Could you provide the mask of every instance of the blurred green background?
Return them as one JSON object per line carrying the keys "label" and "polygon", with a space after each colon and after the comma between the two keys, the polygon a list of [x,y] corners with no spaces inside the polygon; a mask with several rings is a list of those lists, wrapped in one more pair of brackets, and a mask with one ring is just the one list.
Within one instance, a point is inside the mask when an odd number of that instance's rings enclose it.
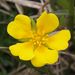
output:
{"label": "blurred green background", "polygon": [[[46,0],[0,0],[0,75],[75,75],[75,20],[74,22],[75,18],[75,6],[74,2],[75,0],[50,0],[47,5],[46,2],[48,1]],[[8,45],[9,46],[16,43],[17,41],[18,43],[18,41],[7,34],[7,26],[9,22],[13,20],[16,15],[20,13],[23,14],[30,16],[35,19],[40,15],[37,14],[41,12],[38,11],[40,10],[39,7],[42,7],[44,3],[46,4],[45,9],[46,7],[47,11],[55,13],[59,18],[60,22],[60,26],[57,30],[66,28],[70,29],[71,33],[71,37],[72,35],[70,42],[69,42],[70,44],[69,49],[68,47],[67,52],[70,54],[59,54],[62,59],[60,57],[60,63],[59,63],[52,65],[47,65],[43,67],[39,68],[36,68],[31,65],[30,62],[26,62],[21,60],[20,61],[18,57],[16,57],[12,56],[8,49]],[[24,3],[22,2],[24,1]]]}

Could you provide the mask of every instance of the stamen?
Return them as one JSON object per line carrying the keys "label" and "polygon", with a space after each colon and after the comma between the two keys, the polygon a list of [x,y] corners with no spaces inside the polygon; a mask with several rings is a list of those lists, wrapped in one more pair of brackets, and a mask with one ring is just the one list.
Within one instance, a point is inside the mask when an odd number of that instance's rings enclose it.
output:
{"label": "stamen", "polygon": [[46,38],[46,37],[38,35],[39,34],[35,34],[32,41],[33,41],[34,46],[42,46],[40,45],[45,44]]}

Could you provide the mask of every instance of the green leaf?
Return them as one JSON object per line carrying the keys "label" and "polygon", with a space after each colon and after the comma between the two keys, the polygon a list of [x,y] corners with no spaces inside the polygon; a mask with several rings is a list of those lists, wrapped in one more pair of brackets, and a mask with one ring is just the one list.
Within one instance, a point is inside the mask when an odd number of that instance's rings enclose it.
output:
{"label": "green leaf", "polygon": [[33,31],[36,31],[36,25],[35,20],[31,18],[31,26]]}
{"label": "green leaf", "polygon": [[69,9],[72,4],[69,2],[72,0],[57,0],[58,6],[59,4],[62,8],[66,9]]}

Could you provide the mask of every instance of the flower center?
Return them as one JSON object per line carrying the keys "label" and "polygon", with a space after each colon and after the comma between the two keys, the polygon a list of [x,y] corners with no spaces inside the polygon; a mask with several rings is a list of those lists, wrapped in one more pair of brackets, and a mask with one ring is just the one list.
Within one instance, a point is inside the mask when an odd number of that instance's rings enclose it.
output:
{"label": "flower center", "polygon": [[45,42],[46,38],[43,36],[37,34],[36,33],[32,39],[34,46],[42,46],[40,45],[45,44]]}

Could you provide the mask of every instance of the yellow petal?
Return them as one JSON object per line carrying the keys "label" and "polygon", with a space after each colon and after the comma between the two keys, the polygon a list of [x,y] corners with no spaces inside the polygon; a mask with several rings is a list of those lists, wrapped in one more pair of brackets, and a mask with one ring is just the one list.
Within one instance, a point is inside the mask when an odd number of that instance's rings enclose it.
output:
{"label": "yellow petal", "polygon": [[29,17],[24,15],[19,14],[19,15],[16,16],[14,21],[10,22],[8,25],[7,30],[8,34],[17,39],[23,39],[21,38],[25,39],[23,38],[28,38],[32,37],[31,25],[31,21]]}
{"label": "yellow petal", "polygon": [[45,10],[37,20],[37,29],[39,34],[44,34],[50,32],[51,32],[57,28],[59,24],[59,21],[56,15],[52,13],[47,14],[47,12]]}
{"label": "yellow petal", "polygon": [[70,40],[71,36],[70,31],[68,30],[62,30],[60,31],[55,34],[51,36],[50,35],[46,42],[51,49],[59,50],[63,50],[67,48],[68,46],[68,41]]}
{"label": "yellow petal", "polygon": [[46,55],[47,64],[55,64],[58,60],[58,52],[55,50],[48,50],[45,55]]}
{"label": "yellow petal", "polygon": [[39,67],[43,66],[47,64],[54,64],[58,59],[58,54],[56,50],[50,50],[46,47],[42,45],[42,46],[37,48],[35,51],[35,56],[31,61],[31,62],[35,67]]}
{"label": "yellow petal", "polygon": [[18,43],[9,47],[9,49],[14,56],[19,56],[20,59],[25,60],[30,60],[34,57],[33,48],[33,44],[31,42],[27,42],[25,43]]}

